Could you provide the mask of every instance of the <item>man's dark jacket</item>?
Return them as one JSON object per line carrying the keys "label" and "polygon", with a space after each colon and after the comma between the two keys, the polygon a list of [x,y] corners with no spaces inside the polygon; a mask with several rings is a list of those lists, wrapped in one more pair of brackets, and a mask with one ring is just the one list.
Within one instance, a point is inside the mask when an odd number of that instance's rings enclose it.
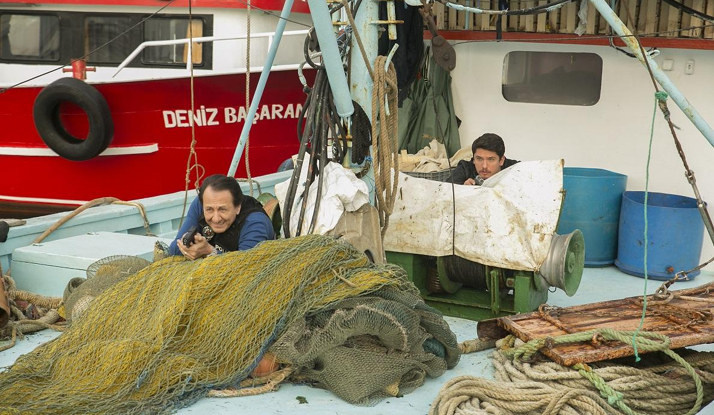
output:
{"label": "man's dark jacket", "polygon": [[[474,165],[473,158],[470,160],[461,160],[456,167],[453,172],[453,183],[458,184],[462,184],[469,178],[475,179],[477,174],[475,165]],[[502,167],[502,170],[512,166],[520,161],[506,158]]]}

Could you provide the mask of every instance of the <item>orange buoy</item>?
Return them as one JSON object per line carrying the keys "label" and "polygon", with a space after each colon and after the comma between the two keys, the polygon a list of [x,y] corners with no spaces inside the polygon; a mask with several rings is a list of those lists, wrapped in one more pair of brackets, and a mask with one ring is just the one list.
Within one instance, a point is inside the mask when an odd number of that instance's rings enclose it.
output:
{"label": "orange buoy", "polygon": [[251,374],[251,377],[257,378],[262,377],[269,375],[278,370],[279,366],[275,356],[271,353],[267,352],[263,356],[257,366]]}

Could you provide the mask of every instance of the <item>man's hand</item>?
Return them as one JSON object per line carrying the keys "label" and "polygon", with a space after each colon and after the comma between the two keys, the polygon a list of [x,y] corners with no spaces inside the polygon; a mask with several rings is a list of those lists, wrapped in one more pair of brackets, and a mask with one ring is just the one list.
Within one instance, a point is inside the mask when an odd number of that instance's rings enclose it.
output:
{"label": "man's hand", "polygon": [[469,178],[462,184],[467,185],[476,185],[476,181],[474,179],[470,178]]}
{"label": "man's hand", "polygon": [[180,238],[177,242],[177,245],[181,253],[187,258],[191,260],[194,260],[205,257],[212,253],[213,249],[204,236],[196,234],[194,238],[194,242],[191,246],[187,247],[184,245]]}

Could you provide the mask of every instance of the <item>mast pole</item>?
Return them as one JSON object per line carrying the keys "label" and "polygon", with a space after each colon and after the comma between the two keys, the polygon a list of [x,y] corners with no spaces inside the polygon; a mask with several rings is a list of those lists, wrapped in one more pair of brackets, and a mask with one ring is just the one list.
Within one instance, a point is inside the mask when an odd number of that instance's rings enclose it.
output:
{"label": "mast pole", "polygon": [[[230,177],[234,177],[239,163],[258,107],[268,79],[269,74],[274,62],[277,52],[294,0],[285,0],[285,2],[276,28],[274,37],[269,49],[268,55],[253,97],[249,111],[244,122],[243,128],[227,175]],[[250,67],[245,69],[250,72]]]}

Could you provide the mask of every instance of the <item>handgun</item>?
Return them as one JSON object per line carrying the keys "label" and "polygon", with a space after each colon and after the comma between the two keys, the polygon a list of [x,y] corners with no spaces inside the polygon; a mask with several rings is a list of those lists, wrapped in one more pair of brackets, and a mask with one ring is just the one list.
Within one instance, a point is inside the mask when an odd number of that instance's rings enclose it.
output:
{"label": "handgun", "polygon": [[197,226],[193,226],[183,235],[182,240],[183,245],[187,247],[191,246],[195,241],[194,239],[197,233],[198,234],[199,234],[199,230]]}

